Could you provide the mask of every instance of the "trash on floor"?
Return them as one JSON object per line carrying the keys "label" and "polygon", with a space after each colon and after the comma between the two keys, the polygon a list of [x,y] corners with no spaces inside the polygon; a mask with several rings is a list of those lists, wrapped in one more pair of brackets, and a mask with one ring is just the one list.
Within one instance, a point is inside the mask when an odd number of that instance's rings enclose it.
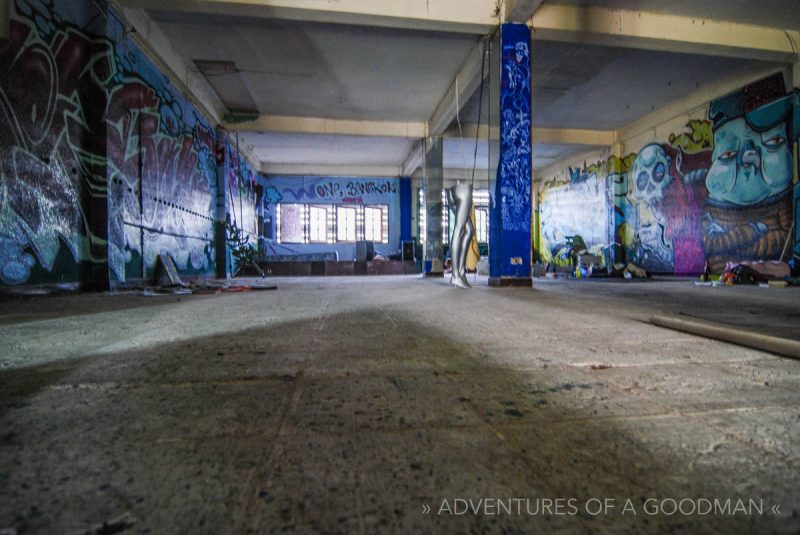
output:
{"label": "trash on floor", "polygon": [[768,278],[772,278],[781,280],[791,275],[790,268],[788,264],[784,262],[774,261],[741,261],[739,262],[728,262],[725,267],[726,272],[732,271],[738,266],[745,266],[753,270],[763,276]]}
{"label": "trash on floor", "polygon": [[201,295],[225,293],[238,293],[252,291],[261,291],[276,290],[277,286],[273,285],[259,284],[245,284],[231,280],[215,281],[214,280],[201,282],[191,283],[183,287],[168,287],[146,288],[143,290],[141,295],[146,296],[173,295]]}
{"label": "trash on floor", "polygon": [[645,269],[637,266],[631,262],[627,263],[623,272],[624,277],[629,280],[634,277],[639,278],[649,278],[649,275]]}
{"label": "trash on floor", "polygon": [[790,269],[788,264],[781,262],[729,262],[726,266],[726,270],[721,277],[721,281],[727,285],[758,285],[764,287],[783,288],[789,285],[795,285],[797,280],[790,275]]}
{"label": "trash on floor", "polygon": [[759,287],[766,288],[785,288],[789,285],[787,281],[779,280],[771,280],[771,281],[759,283]]}
{"label": "trash on floor", "polygon": [[156,281],[159,286],[185,286],[179,275],[176,267],[170,255],[166,254],[159,254],[156,269]]}

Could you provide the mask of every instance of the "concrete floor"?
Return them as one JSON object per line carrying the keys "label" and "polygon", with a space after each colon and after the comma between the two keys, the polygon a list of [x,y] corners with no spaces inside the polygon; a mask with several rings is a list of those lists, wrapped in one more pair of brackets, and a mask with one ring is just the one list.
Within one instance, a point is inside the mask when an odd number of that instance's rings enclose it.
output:
{"label": "concrete floor", "polygon": [[[451,289],[444,281],[402,277],[272,279],[277,291],[213,295],[147,297],[129,294],[4,299],[0,321],[0,533],[103,533],[103,522],[126,516],[106,533],[303,533],[718,532],[798,532],[800,526],[800,362],[643,324],[651,312],[682,312],[798,338],[800,291],[752,288],[699,288],[690,281],[635,282],[536,280],[534,289]],[[717,499],[717,509],[708,514],[669,514],[678,500],[686,512]],[[470,499],[481,514],[461,513]]]}

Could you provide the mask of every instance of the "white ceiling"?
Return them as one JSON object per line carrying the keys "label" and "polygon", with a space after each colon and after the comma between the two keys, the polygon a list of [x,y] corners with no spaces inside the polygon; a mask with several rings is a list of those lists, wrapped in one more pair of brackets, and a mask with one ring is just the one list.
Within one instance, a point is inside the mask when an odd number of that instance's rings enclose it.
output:
{"label": "white ceiling", "polygon": [[234,62],[245,85],[249,89],[258,112],[264,114],[345,119],[427,121],[467,55],[478,40],[479,36],[386,28],[214,16],[198,14],[191,15],[154,11],[152,15],[169,37],[177,52],[192,60],[222,60]]}
{"label": "white ceiling", "polygon": [[321,165],[396,166],[401,167],[415,140],[396,137],[354,136],[306,134],[266,133],[243,133],[238,136],[242,146],[251,150],[256,157],[265,164],[305,164],[317,166]]}
{"label": "white ceiling", "polygon": [[[175,49],[190,65],[199,60],[232,62],[237,70],[206,77],[229,109],[244,108],[259,114],[375,121],[425,122],[431,117],[467,55],[479,40],[479,35],[203,14],[152,10],[148,14],[158,23]],[[718,80],[759,69],[785,66],[749,60],[535,40],[532,46],[533,123],[535,127],[615,130]],[[239,134],[243,145],[252,146],[254,156],[265,164],[303,164],[321,166],[402,166],[414,142],[404,138],[268,133]],[[646,10],[772,26],[800,28],[800,0],[545,0],[545,3]],[[534,169],[541,169],[563,157],[593,148],[583,145],[534,145]],[[445,143],[445,166],[460,169],[464,167],[462,149],[471,170],[474,140],[448,139]],[[461,123],[475,122],[478,116],[475,96],[462,105]],[[486,169],[486,142],[480,143],[477,169]]]}
{"label": "white ceiling", "polygon": [[610,130],[618,129],[702,87],[731,76],[751,70],[773,67],[780,69],[783,65],[751,60],[589,45],[540,41],[534,41],[532,46],[533,66],[532,78],[533,120],[534,126],[556,128],[576,128]]}
{"label": "white ceiling", "polygon": [[443,145],[444,155],[444,167],[460,170],[466,169],[470,174],[474,164],[475,168],[484,170],[489,168],[488,161],[488,143],[485,138],[478,140],[477,147],[477,157],[475,157],[476,151],[476,142],[474,137],[470,138],[465,138],[463,141],[459,138],[446,138]]}

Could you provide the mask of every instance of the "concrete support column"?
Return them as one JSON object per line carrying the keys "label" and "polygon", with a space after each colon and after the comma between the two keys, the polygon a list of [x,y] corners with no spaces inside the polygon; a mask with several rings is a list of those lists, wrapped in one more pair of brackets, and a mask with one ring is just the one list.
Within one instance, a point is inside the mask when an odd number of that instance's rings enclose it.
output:
{"label": "concrete support column", "polygon": [[[109,242],[113,223],[110,217],[112,200],[110,194],[108,140],[108,127],[106,119],[106,109],[108,90],[106,83],[98,83],[93,77],[98,77],[94,66],[85,69],[79,74],[75,71],[80,80],[73,83],[83,111],[82,119],[85,125],[81,139],[80,170],[73,171],[83,174],[80,190],[80,203],[85,212],[86,235],[88,239],[88,262],[80,262],[80,289],[88,291],[110,291],[112,282],[111,265],[109,261]],[[109,9],[106,4],[96,6],[98,14],[107,18]],[[100,46],[93,45],[93,52],[99,53]]]}
{"label": "concrete support column", "polygon": [[531,187],[532,183],[531,162],[531,133],[530,32],[526,24],[502,24],[500,43],[500,83],[499,94],[499,118],[500,134],[497,176],[490,213],[490,277],[489,286],[531,286]]}
{"label": "concrete support column", "polygon": [[424,196],[425,200],[426,220],[425,253],[425,260],[423,270],[426,276],[443,276],[442,220],[443,166],[443,137],[428,137],[425,142]]}
{"label": "concrete support column", "polygon": [[227,155],[225,133],[221,128],[217,128],[217,140],[215,157],[216,159],[216,176],[217,180],[216,197],[216,210],[214,224],[215,266],[215,274],[217,278],[227,278],[230,272],[228,262],[226,235],[227,208],[228,198],[226,194],[227,189],[225,176],[226,168],[226,164],[225,159]]}
{"label": "concrete support column", "polygon": [[609,243],[614,244],[608,251],[612,258],[607,259],[607,264],[612,265],[616,263],[627,263],[624,244],[624,225],[626,221],[623,203],[627,197],[628,191],[628,182],[631,178],[622,170],[622,159],[624,151],[624,146],[621,142],[613,145],[611,162],[616,166],[609,169],[610,177],[612,182],[606,187],[610,197],[608,205],[610,219],[609,223],[610,237]]}
{"label": "concrete support column", "polygon": [[792,70],[793,74],[792,78],[793,82],[792,86],[796,89],[800,89],[800,62],[794,64]]}

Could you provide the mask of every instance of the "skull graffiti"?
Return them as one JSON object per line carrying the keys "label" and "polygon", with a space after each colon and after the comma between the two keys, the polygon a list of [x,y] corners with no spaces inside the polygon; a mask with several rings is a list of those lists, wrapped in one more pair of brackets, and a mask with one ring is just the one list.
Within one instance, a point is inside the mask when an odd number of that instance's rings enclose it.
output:
{"label": "skull graffiti", "polygon": [[631,175],[634,181],[634,189],[633,196],[636,201],[653,205],[663,199],[665,191],[673,179],[669,172],[670,160],[662,146],[658,144],[649,144],[642,149],[635,161]]}
{"label": "skull graffiti", "polygon": [[648,144],[640,151],[632,167],[633,189],[633,197],[637,203],[638,228],[635,236],[637,261],[652,271],[671,271],[674,255],[672,243],[665,237],[666,217],[661,208],[667,189],[672,182],[670,171],[670,158],[660,144]]}

